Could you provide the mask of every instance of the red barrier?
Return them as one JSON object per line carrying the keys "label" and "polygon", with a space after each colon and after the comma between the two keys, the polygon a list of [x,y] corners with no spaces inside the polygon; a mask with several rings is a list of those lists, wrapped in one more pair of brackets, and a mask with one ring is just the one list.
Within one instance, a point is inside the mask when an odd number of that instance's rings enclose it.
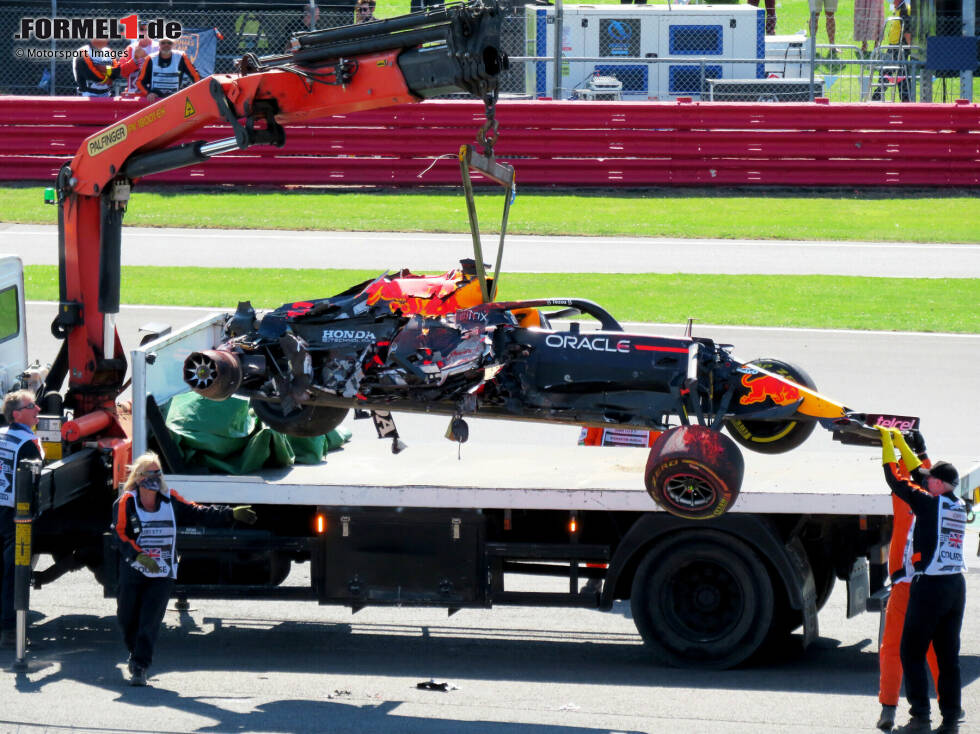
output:
{"label": "red barrier", "polygon": [[[977,186],[980,180],[980,104],[869,104],[609,103],[538,101],[507,101],[497,105],[500,134],[496,155],[515,164],[520,184],[565,187],[639,187],[656,185],[911,186]],[[473,141],[478,128],[485,120],[482,103],[432,102],[325,118],[287,129],[287,144],[281,149],[262,146],[220,157],[199,165],[151,177],[160,184],[351,185],[409,186],[458,184],[455,154],[461,144]],[[0,97],[0,181],[50,181],[90,134],[140,109],[140,101],[73,98]],[[226,124],[200,130],[193,139],[214,140],[232,135]]]}

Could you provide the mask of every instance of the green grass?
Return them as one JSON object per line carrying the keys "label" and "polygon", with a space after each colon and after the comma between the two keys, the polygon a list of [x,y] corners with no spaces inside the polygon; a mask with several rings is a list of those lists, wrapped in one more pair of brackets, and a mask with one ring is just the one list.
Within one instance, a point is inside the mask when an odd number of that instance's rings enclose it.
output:
{"label": "green grass", "polygon": [[[732,193],[700,190],[655,190],[645,193],[610,196],[539,193],[519,194],[511,210],[509,231],[515,234],[610,235],[698,238],[806,239],[971,243],[980,241],[980,197],[975,192],[886,197],[876,192],[803,196]],[[459,192],[429,193],[316,193],[296,191],[273,193],[153,193],[141,190],[133,195],[126,217],[127,226],[212,228],[454,232],[468,232],[464,198]],[[55,224],[57,208],[43,205],[41,187],[0,188],[0,221]],[[500,192],[478,196],[481,225],[486,232],[498,227],[503,199]]]}
{"label": "green grass", "polygon": [[[506,273],[501,278],[498,300],[572,296],[596,301],[621,321],[680,322],[691,316],[705,323],[795,327],[979,333],[980,311],[976,307],[977,280],[909,279],[820,276],[761,276],[632,274],[628,275]],[[258,308],[273,308],[288,300],[328,297],[354,284],[377,275],[377,271],[272,269],[127,267],[122,270],[122,303],[232,308],[240,300],[249,299]],[[30,266],[26,268],[26,295],[31,300],[57,300],[57,275],[55,266]],[[915,293],[915,309],[907,308],[909,293]]]}

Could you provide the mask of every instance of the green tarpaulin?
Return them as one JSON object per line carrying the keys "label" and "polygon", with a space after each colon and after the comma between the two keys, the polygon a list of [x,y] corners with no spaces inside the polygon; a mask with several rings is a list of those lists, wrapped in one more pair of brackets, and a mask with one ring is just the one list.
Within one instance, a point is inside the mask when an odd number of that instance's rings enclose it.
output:
{"label": "green tarpaulin", "polygon": [[351,432],[342,426],[325,435],[308,438],[292,437],[266,428],[250,409],[248,399],[233,397],[223,401],[211,401],[189,391],[174,397],[165,410],[167,426],[186,463],[229,474],[241,474],[252,473],[264,467],[290,466],[295,463],[306,464],[321,463],[328,451],[336,449],[351,438]]}

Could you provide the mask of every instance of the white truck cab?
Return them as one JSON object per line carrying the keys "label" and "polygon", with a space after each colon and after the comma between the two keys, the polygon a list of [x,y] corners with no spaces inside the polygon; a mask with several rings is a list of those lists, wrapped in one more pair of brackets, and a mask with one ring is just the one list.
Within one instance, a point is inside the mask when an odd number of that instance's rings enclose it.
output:
{"label": "white truck cab", "polygon": [[27,345],[23,266],[19,257],[11,255],[0,255],[0,394],[4,394],[12,388],[15,381],[27,368]]}

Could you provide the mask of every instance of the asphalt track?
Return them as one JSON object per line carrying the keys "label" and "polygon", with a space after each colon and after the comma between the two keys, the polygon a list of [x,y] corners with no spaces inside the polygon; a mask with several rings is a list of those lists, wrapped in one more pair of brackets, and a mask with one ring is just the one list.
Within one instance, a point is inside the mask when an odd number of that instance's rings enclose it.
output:
{"label": "asphalt track", "polygon": [[[980,278],[980,245],[806,241],[708,240],[509,235],[503,258],[503,272],[700,273],[756,274],[816,274],[887,277]],[[122,265],[159,265],[217,267],[325,268],[395,270],[406,267],[418,270],[444,271],[454,267],[460,258],[473,256],[470,235],[456,234],[329,232],[254,230],[198,230],[125,227],[123,232]],[[27,265],[57,263],[57,235],[55,226],[0,224],[0,252],[19,255]],[[497,246],[496,236],[483,236],[485,258],[492,263]]]}
{"label": "asphalt track", "polygon": [[[444,609],[368,608],[352,615],[349,609],[302,602],[194,601],[189,612],[167,611],[147,689],[128,688],[123,677],[125,653],[115,624],[113,600],[103,599],[99,587],[84,570],[33,593],[31,662],[26,675],[10,672],[11,653],[0,650],[0,730],[6,734],[120,734],[132,732],[239,732],[363,734],[871,734],[877,717],[877,614],[844,619],[844,586],[840,581],[820,617],[820,637],[804,654],[792,643],[769,658],[740,669],[718,672],[661,668],[649,663],[625,603],[610,612],[522,607],[462,610],[448,618]],[[968,725],[980,722],[980,639],[975,624],[980,573],[967,574],[967,614],[960,656]],[[447,682],[447,692],[417,689],[418,682]],[[304,566],[286,583],[298,583],[309,568]],[[978,537],[971,533],[966,544],[973,553]],[[902,703],[898,722],[906,721]]]}

